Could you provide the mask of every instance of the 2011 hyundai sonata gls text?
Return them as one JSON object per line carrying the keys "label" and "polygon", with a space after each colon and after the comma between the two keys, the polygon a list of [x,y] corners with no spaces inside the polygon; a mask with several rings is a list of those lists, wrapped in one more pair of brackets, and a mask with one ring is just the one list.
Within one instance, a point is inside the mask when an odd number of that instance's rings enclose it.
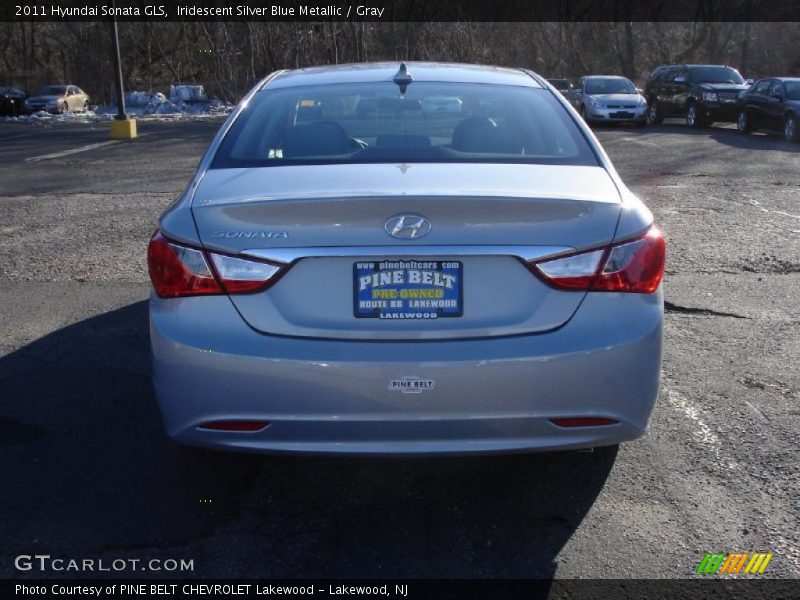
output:
{"label": "2011 hyundai sonata gls text", "polygon": [[[163,215],[147,252],[153,289],[150,313],[155,389],[168,434],[186,444],[248,451],[338,453],[466,453],[565,449],[612,445],[643,435],[659,390],[663,312],[661,285],[666,245],[649,212],[625,186],[591,132],[558,92],[533,72],[502,68],[426,63],[386,63],[313,68],[275,73],[256,85],[222,126],[185,193]],[[448,99],[446,111],[425,110],[431,99]]]}

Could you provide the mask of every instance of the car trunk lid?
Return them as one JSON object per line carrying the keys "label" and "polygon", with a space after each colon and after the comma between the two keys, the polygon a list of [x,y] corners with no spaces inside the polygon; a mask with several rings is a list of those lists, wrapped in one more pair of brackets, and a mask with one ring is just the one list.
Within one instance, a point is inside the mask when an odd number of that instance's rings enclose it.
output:
{"label": "car trunk lid", "polygon": [[[255,294],[230,296],[242,316],[254,329],[272,334],[347,339],[445,339],[535,333],[562,326],[578,308],[584,293],[556,290],[539,281],[526,267],[522,258],[601,246],[612,241],[620,209],[619,194],[609,174],[600,167],[493,164],[358,164],[208,170],[194,195],[193,211],[202,242],[207,249],[233,254],[244,254],[293,263],[283,277],[271,289]],[[391,263],[414,260],[440,270],[447,264],[458,270],[461,315],[451,318],[367,319],[357,313],[356,285],[366,263]],[[432,224],[429,233],[417,239],[394,238],[386,229],[386,222],[397,215],[422,216]]]}

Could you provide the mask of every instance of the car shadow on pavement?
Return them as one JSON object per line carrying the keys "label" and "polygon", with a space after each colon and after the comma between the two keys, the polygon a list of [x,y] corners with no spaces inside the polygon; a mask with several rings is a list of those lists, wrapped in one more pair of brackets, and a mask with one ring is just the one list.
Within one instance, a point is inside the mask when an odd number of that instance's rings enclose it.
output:
{"label": "car shadow on pavement", "polygon": [[[0,495],[0,529],[6,553],[96,558],[101,556],[145,558],[162,555],[195,559],[194,577],[394,577],[549,578],[555,574],[557,556],[590,509],[614,466],[616,447],[594,451],[505,456],[418,458],[261,456],[185,449],[165,437],[151,388],[146,302],[139,302],[60,329],[0,359],[0,444],[5,458],[0,464],[4,493]],[[0,576],[9,576],[7,560]]]}
{"label": "car shadow on pavement", "polygon": [[800,144],[796,144],[785,141],[780,135],[762,132],[757,132],[746,135],[742,134],[737,131],[728,129],[720,129],[712,127],[706,131],[710,134],[711,138],[720,143],[737,148],[753,150],[768,150],[779,151],[789,153],[800,153]]}
{"label": "car shadow on pavement", "polygon": [[666,123],[635,130],[634,133],[645,134],[661,133],[680,134],[687,136],[709,137],[719,143],[738,148],[753,150],[774,150],[791,153],[800,153],[800,144],[794,144],[785,141],[780,134],[760,131],[746,135],[739,133],[731,124],[717,124],[697,129],[692,129],[681,123]]}

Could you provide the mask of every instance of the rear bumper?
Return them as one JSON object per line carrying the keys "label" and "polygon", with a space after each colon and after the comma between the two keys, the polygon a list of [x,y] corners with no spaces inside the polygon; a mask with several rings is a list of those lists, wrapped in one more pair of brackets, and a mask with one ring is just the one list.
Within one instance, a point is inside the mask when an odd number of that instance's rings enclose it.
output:
{"label": "rear bumper", "polygon": [[[564,326],[549,333],[492,339],[414,342],[335,341],[270,336],[255,332],[244,323],[227,297],[203,297],[174,300],[151,299],[151,337],[154,361],[154,386],[168,434],[180,442],[198,446],[258,452],[414,454],[496,452],[571,449],[615,444],[637,438],[646,431],[659,386],[662,338],[663,304],[660,291],[650,297],[634,294],[589,294],[574,317]],[[256,432],[207,431],[197,426],[218,420],[264,420],[271,426]],[[619,423],[604,426],[568,428],[556,427],[549,418],[594,416],[614,419]],[[419,394],[388,390],[390,380],[415,377],[436,381],[434,387]]]}

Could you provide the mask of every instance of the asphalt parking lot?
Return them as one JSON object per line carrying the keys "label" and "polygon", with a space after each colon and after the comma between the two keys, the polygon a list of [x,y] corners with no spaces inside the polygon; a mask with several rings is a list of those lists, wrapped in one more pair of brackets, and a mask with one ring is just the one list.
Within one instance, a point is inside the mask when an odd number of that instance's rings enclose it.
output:
{"label": "asphalt parking lot", "polygon": [[14,556],[37,553],[68,558],[193,558],[195,577],[691,577],[705,551],[771,551],[775,554],[765,576],[799,577],[800,566],[800,147],[766,135],[741,136],[728,126],[693,132],[676,123],[645,129],[602,129],[597,133],[625,180],[652,208],[668,239],[666,341],[662,391],[648,437],[611,451],[500,457],[423,459],[267,457],[206,452],[181,448],[164,436],[149,381],[145,247],[160,212],[183,190],[220,121],[142,122],[138,141],[109,143],[106,125],[0,123],[0,479],[0,577],[15,577]]}

